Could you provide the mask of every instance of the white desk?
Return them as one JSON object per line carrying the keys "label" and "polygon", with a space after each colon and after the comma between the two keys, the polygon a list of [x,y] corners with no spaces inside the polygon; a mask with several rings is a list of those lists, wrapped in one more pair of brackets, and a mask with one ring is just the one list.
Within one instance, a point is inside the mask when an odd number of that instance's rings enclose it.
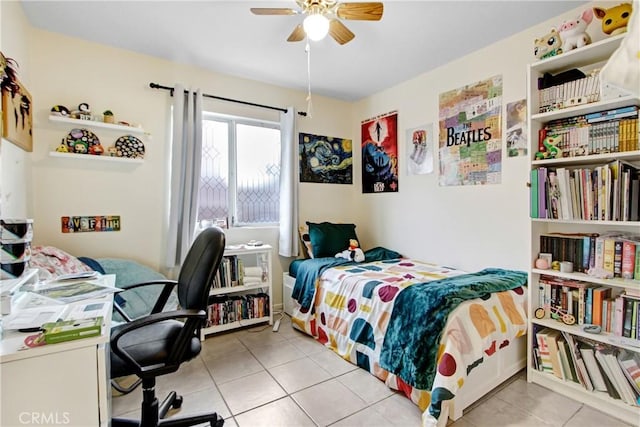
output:
{"label": "white desk", "polygon": [[[93,337],[20,350],[28,333],[4,331],[0,346],[0,426],[9,427],[30,425],[47,426],[59,425],[84,427],[95,426],[108,426],[110,410],[109,363],[110,311],[101,335]],[[104,283],[114,287],[115,275],[103,276]],[[94,300],[112,302],[113,294]],[[86,304],[89,300],[78,302]]]}

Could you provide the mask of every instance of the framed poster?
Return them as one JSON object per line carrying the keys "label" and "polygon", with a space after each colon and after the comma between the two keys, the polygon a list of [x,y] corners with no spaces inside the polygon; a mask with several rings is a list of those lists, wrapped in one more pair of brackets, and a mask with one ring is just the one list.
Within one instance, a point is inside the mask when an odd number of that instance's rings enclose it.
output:
{"label": "framed poster", "polygon": [[32,136],[33,122],[32,99],[30,94],[24,86],[19,81],[15,80],[11,86],[2,89],[2,99],[3,137],[26,151],[31,152],[33,149],[33,143]]}
{"label": "framed poster", "polygon": [[352,184],[352,166],[353,162],[352,151],[352,139],[347,139],[299,133],[299,142],[300,182],[324,183],[337,184]]}
{"label": "framed poster", "polygon": [[441,186],[499,184],[501,180],[502,148],[501,118],[502,104],[502,76],[498,75],[439,95],[439,181]]}
{"label": "framed poster", "polygon": [[434,159],[433,152],[433,123],[421,126],[406,131],[407,144],[407,169],[408,175],[429,174],[433,172],[433,163]]}
{"label": "framed poster", "polygon": [[527,152],[528,138],[527,140],[526,102],[526,98],[518,101],[507,104],[506,130],[507,150],[508,157],[526,156]]}
{"label": "framed poster", "polygon": [[384,115],[378,116],[361,122],[362,176],[362,185],[363,193],[398,192],[398,162],[397,139],[397,112],[393,111]]}

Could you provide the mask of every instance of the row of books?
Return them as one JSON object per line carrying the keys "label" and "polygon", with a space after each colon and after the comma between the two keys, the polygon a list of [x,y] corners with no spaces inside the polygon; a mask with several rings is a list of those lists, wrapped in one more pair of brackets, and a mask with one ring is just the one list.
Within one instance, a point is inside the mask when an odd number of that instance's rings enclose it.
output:
{"label": "row of books", "polygon": [[543,143],[544,139],[552,135],[558,142],[556,146],[561,152],[563,157],[574,157],[597,154],[633,151],[639,150],[639,133],[638,124],[639,110],[637,106],[628,106],[615,109],[551,121],[538,131],[538,149],[543,152],[546,150]]}
{"label": "row of books", "polygon": [[565,381],[569,381],[582,385],[586,390],[607,393],[614,399],[618,399],[631,406],[640,406],[640,354],[596,342],[561,331],[547,328],[542,328],[535,333],[534,354],[533,360],[537,369]]}
{"label": "row of books", "polygon": [[207,327],[226,324],[240,321],[244,319],[250,319],[266,317],[270,315],[269,302],[269,295],[265,293],[225,296],[213,296],[209,297],[209,304],[207,308]]}
{"label": "row of books", "polygon": [[640,300],[640,289],[627,289],[616,295],[617,288],[596,285],[581,281],[542,275],[538,283],[538,306],[544,308],[544,317],[562,320],[566,315],[570,315],[578,325],[588,324],[600,326],[602,331],[620,337],[635,339],[640,339],[640,318],[638,311]]}
{"label": "row of books", "polygon": [[600,98],[600,94],[599,73],[597,69],[592,74],[583,78],[561,84],[538,90],[539,106],[539,113],[542,113],[575,106],[587,103],[597,102]]}
{"label": "row of books", "polygon": [[530,197],[530,213],[532,218],[542,218],[571,220],[575,219],[586,220],[640,221],[640,169],[634,165],[620,160],[615,160],[607,164],[589,168],[552,168],[540,167],[530,171],[531,190]]}
{"label": "row of books", "polygon": [[540,235],[540,256],[547,254],[551,261],[572,262],[574,271],[586,273],[590,271],[606,272],[611,277],[640,280],[640,236],[629,234],[611,232],[601,235],[597,233],[552,233]]}

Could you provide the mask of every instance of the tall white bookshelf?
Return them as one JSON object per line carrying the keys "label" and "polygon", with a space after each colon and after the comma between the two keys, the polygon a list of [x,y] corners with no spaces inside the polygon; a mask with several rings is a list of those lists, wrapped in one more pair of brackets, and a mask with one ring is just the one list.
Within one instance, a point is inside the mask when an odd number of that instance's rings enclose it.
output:
{"label": "tall white bookshelf", "polygon": [[[545,296],[539,294],[545,285],[540,286],[540,280],[543,275],[554,278],[577,280],[595,286],[611,287],[614,296],[628,289],[640,290],[640,280],[616,278],[603,279],[581,272],[561,272],[556,270],[534,268],[541,251],[540,236],[552,233],[597,233],[601,235],[610,232],[625,234],[640,234],[640,222],[608,219],[557,219],[536,217],[532,214],[530,222],[530,233],[531,241],[528,301],[530,317],[529,328],[527,375],[528,381],[541,385],[549,389],[580,401],[633,425],[637,425],[640,420],[640,407],[627,404],[622,400],[613,398],[607,393],[589,391],[579,383],[561,379],[554,375],[537,369],[534,350],[537,346],[535,332],[543,328],[560,331],[631,352],[640,353],[640,339],[624,338],[611,333],[596,334],[585,332],[584,325],[569,325],[550,317],[538,318],[533,314],[545,303]],[[640,165],[640,147],[624,152],[609,152],[551,159],[536,159],[535,154],[538,150],[539,130],[553,120],[568,118],[629,106],[640,106],[640,98],[627,96],[574,105],[568,108],[539,112],[540,103],[537,79],[548,73],[554,75],[570,69],[577,68],[585,72],[601,67],[620,44],[623,36],[615,36],[569,52],[533,63],[528,66],[528,139],[530,143],[530,169],[534,171],[544,167],[550,169],[565,168],[570,170],[607,164],[618,159],[628,162],[636,166]]]}

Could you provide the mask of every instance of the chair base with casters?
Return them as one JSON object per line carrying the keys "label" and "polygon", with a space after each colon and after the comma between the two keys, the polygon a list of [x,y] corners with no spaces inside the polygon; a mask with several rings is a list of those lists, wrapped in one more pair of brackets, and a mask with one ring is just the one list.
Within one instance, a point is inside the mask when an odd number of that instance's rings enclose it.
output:
{"label": "chair base with casters", "polygon": [[155,378],[142,379],[143,398],[141,415],[141,419],[133,419],[113,418],[111,423],[112,427],[127,426],[191,426],[205,423],[209,423],[211,427],[222,427],[224,424],[224,419],[219,416],[216,412],[201,414],[195,414],[184,417],[173,417],[169,419],[163,419],[170,409],[179,409],[182,404],[182,396],[177,395],[175,391],[171,391],[167,397],[160,404],[155,394]]}

